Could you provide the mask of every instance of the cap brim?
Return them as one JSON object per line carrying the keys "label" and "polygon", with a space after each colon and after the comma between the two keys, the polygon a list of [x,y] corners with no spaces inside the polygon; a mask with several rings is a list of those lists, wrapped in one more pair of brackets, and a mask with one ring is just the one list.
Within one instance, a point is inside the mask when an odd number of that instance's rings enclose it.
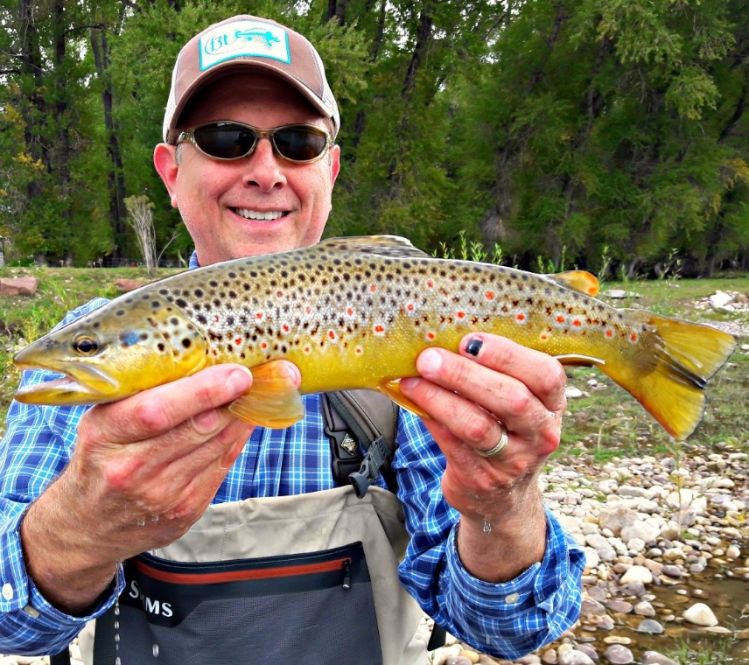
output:
{"label": "cap brim", "polygon": [[337,129],[332,111],[321,101],[319,97],[296,78],[271,62],[243,59],[235,59],[228,62],[216,65],[195,80],[183,93],[173,112],[165,138],[165,142],[175,144],[178,136],[177,126],[181,115],[196,93],[208,84],[228,75],[253,69],[269,72],[279,77],[300,93],[323,117],[333,121],[334,130],[337,134]]}

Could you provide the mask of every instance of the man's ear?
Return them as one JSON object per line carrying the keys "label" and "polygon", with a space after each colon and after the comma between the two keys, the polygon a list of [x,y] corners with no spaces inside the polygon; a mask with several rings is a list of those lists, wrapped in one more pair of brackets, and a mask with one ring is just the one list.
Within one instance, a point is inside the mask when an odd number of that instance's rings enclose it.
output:
{"label": "man's ear", "polygon": [[340,145],[335,145],[331,147],[330,151],[331,183],[331,187],[333,186],[336,180],[340,170]]}
{"label": "man's ear", "polygon": [[155,168],[166,188],[171,200],[171,204],[174,208],[178,208],[176,194],[176,180],[179,169],[176,157],[176,146],[171,145],[164,143],[159,143],[154,150],[153,161]]}

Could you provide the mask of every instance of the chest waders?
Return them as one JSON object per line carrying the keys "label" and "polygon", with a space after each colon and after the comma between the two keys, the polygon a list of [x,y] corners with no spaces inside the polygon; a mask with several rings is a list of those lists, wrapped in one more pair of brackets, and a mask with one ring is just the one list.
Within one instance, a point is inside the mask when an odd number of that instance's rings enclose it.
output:
{"label": "chest waders", "polygon": [[[115,607],[82,633],[80,643],[84,665],[235,665],[271,662],[278,665],[424,665],[427,661],[427,633],[417,630],[424,613],[398,582],[397,567],[408,541],[401,507],[393,493],[370,485],[381,472],[389,487],[395,492],[394,475],[389,467],[394,448],[397,410],[384,396],[366,390],[326,394],[322,404],[326,433],[330,438],[334,479],[344,487],[297,496],[248,499],[244,501],[212,505],[188,533],[170,546],[139,555],[125,564],[126,587]],[[438,646],[443,633],[437,627],[428,648]]]}

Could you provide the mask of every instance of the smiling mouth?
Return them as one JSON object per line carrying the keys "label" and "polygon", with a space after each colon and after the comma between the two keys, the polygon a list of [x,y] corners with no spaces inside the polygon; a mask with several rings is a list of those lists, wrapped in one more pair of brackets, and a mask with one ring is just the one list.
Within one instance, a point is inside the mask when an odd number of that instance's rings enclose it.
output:
{"label": "smiling mouth", "polygon": [[288,211],[277,210],[271,211],[262,211],[244,208],[232,208],[232,211],[245,219],[253,221],[274,221],[290,213]]}

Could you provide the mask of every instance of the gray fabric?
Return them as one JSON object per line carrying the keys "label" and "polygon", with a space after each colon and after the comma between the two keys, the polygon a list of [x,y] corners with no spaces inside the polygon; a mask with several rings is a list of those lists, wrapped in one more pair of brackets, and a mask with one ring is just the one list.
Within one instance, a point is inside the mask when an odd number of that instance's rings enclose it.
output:
{"label": "gray fabric", "polygon": [[[427,662],[426,639],[417,629],[423,614],[416,603],[401,586],[397,577],[397,565],[407,545],[401,506],[390,492],[374,487],[361,500],[356,497],[351,487],[340,487],[331,490],[290,497],[275,497],[212,505],[187,534],[168,546],[151,552],[156,557],[183,562],[206,562],[322,551],[358,541],[362,541],[372,583],[374,610],[379,628],[383,665],[423,665]],[[91,665],[90,639],[83,638],[81,643],[85,665]],[[273,609],[268,619],[283,624],[283,616]],[[349,610],[342,615],[349,625],[354,618]],[[299,653],[299,662],[307,662],[303,653]],[[334,642],[338,634],[326,637]],[[329,608],[334,617],[337,609]]]}

